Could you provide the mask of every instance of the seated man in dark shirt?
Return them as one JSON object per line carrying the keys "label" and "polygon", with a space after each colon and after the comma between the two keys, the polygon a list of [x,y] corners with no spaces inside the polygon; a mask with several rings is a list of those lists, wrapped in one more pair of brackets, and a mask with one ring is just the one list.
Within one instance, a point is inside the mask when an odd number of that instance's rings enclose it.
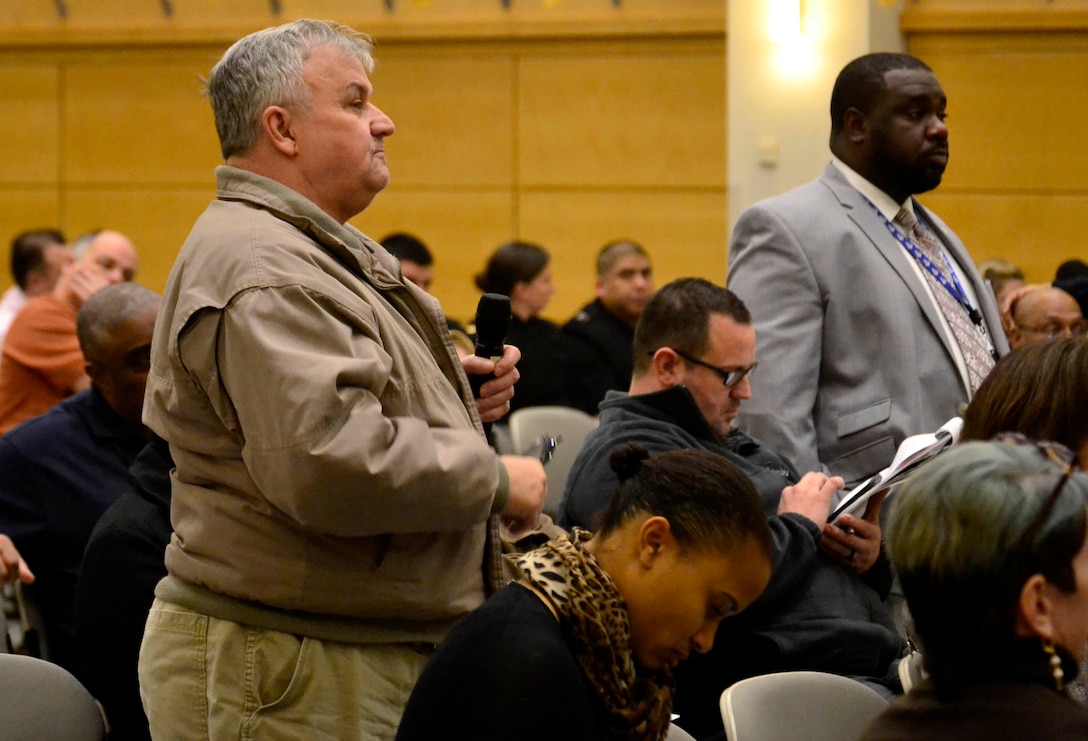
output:
{"label": "seated man in dark shirt", "polygon": [[38,579],[29,590],[42,612],[49,659],[82,677],[74,629],[73,606],[77,577],[86,543],[97,520],[130,483],[128,468],[148,440],[140,418],[153,329],[160,299],[153,291],[133,283],[119,283],[103,289],[87,300],[78,314],[77,332],[92,387],[60,403],[47,413],[27,421],[0,438],[0,531],[9,535]]}
{"label": "seated man in dark shirt", "polygon": [[632,371],[631,345],[637,320],[654,290],[652,268],[649,257],[643,247],[632,241],[622,240],[610,243],[603,248],[597,258],[596,299],[587,305],[563,327],[564,343],[567,349],[567,386],[570,404],[594,416],[598,413],[598,405],[607,391],[627,389]]}
{"label": "seated man in dark shirt", "polygon": [[743,615],[723,621],[710,653],[686,661],[676,672],[678,724],[699,738],[723,731],[717,698],[727,686],[745,677],[777,671],[812,670],[836,673],[866,680],[889,695],[901,691],[895,670],[905,646],[884,603],[891,585],[891,569],[881,550],[878,499],[862,519],[844,515],[835,526],[826,523],[828,512],[797,511],[785,495],[800,478],[791,463],[732,426],[743,400],[751,397],[747,376],[755,367],[755,333],[748,310],[732,292],[701,279],[686,278],[665,285],[648,303],[636,328],[634,344],[635,367],[629,395],[612,390],[601,404],[600,426],[589,435],[569,473],[558,519],[563,527],[590,527],[607,505],[607,494],[617,483],[606,462],[612,449],[634,442],[655,453],[686,448],[714,453],[734,463],[753,482],[767,514],[775,546],[774,573],[764,595]]}
{"label": "seated man in dark shirt", "polygon": [[154,435],[153,440],[140,452],[130,470],[134,484],[103,515],[92,532],[84,555],[77,586],[75,607],[76,633],[82,652],[85,685],[102,705],[110,726],[110,737],[130,741],[152,738],[139,694],[137,670],[139,650],[148,613],[153,601],[155,585],[167,574],[164,555],[172,530],[170,520],[170,472],[173,466],[168,443]]}

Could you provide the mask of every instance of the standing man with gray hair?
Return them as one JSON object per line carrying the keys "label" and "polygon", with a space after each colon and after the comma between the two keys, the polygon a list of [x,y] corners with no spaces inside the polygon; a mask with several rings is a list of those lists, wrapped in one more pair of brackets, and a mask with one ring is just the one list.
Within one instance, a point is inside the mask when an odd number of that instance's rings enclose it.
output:
{"label": "standing man with gray hair", "polygon": [[[365,209],[389,180],[384,144],[394,124],[373,102],[371,40],[339,24],[303,20],[249,35],[233,45],[211,71],[207,88],[226,165],[217,169],[218,197],[197,221],[170,274],[154,342],[144,421],[168,443],[176,465],[172,482],[172,540],[166,551],[167,577],[158,585],[140,656],[140,685],[153,736],[164,738],[392,738],[409,693],[430,654],[451,626],[505,582],[499,550],[499,517],[514,531],[536,524],[544,499],[544,468],[532,458],[499,459],[484,440],[481,422],[501,417],[512,395],[518,351],[508,347],[498,362],[473,357],[458,360],[437,301],[401,277],[393,256],[345,222]],[[474,399],[465,373],[495,375]]]}

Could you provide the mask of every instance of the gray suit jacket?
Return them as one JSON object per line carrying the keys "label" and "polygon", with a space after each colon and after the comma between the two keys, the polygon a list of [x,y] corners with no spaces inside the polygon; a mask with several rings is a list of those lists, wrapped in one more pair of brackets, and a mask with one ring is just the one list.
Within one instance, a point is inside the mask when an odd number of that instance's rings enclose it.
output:
{"label": "gray suit jacket", "polygon": [[[753,397],[741,408],[740,427],[792,461],[799,471],[824,470],[853,484],[890,464],[899,443],[908,435],[933,431],[957,413],[957,407],[969,397],[940,324],[939,312],[910,263],[913,258],[888,230],[879,215],[831,164],[819,179],[780,196],[761,202],[744,211],[735,228],[730,249],[728,285],[750,308],[757,335],[758,370],[751,377]],[[936,234],[963,269],[960,280],[972,285],[994,345],[1001,354],[1008,350],[992,291],[979,275],[962,243],[938,218],[915,202],[916,214]]]}

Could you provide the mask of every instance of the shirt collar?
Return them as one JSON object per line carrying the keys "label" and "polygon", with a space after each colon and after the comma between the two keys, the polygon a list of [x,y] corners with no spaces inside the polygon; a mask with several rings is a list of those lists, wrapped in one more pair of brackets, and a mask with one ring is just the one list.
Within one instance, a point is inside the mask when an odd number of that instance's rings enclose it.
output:
{"label": "shirt collar", "polygon": [[903,204],[897,204],[892,197],[881,190],[852,169],[836,156],[832,155],[832,163],[839,171],[851,186],[857,190],[872,203],[886,217],[889,222],[893,222],[900,209],[905,209],[914,216],[913,199],[909,196]]}

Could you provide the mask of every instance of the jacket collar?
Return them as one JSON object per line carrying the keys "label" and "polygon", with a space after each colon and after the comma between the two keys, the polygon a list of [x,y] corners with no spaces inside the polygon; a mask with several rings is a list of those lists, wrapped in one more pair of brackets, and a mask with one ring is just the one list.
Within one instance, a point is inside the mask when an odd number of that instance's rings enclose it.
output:
{"label": "jacket collar", "polygon": [[622,408],[635,409],[641,415],[678,425],[686,432],[698,438],[713,440],[718,439],[703,417],[688,389],[683,386],[675,386],[660,391],[633,395],[617,391],[609,391],[600,405],[602,417],[609,408]]}
{"label": "jacket collar", "polygon": [[356,266],[356,270],[378,289],[389,289],[401,285],[399,265],[380,245],[349,224],[341,224],[311,201],[280,182],[243,169],[224,165],[216,168],[217,196],[220,200],[252,203],[269,212],[313,238],[325,249],[345,264]]}

